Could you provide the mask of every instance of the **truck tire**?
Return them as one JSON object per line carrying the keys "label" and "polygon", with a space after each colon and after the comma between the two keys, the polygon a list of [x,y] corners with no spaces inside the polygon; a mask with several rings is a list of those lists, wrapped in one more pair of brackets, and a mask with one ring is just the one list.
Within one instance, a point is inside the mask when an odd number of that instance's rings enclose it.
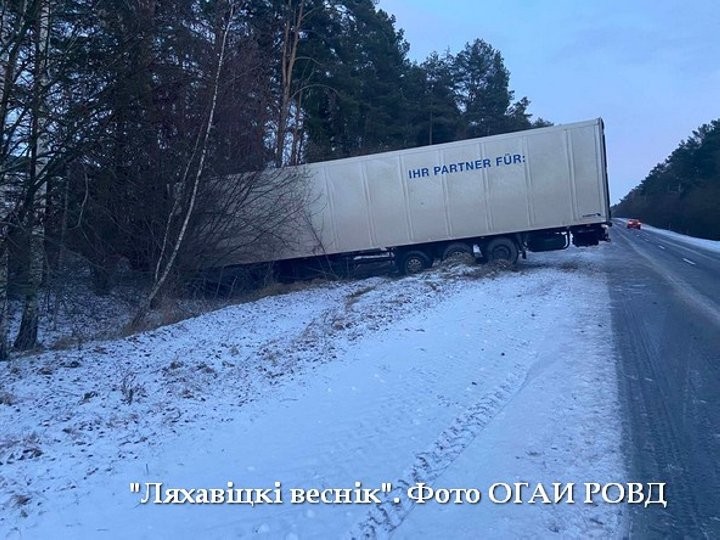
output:
{"label": "truck tire", "polygon": [[432,265],[432,258],[428,256],[425,252],[418,250],[411,250],[400,254],[397,266],[401,273],[406,275],[418,273],[428,268]]}
{"label": "truck tire", "polygon": [[446,247],[442,255],[442,259],[445,260],[451,257],[461,255],[473,255],[473,251],[471,246],[465,243],[461,242],[453,242]]}
{"label": "truck tire", "polygon": [[518,257],[518,249],[516,243],[508,237],[500,237],[492,240],[488,243],[484,252],[485,257],[488,262],[504,261],[510,264],[516,264]]}

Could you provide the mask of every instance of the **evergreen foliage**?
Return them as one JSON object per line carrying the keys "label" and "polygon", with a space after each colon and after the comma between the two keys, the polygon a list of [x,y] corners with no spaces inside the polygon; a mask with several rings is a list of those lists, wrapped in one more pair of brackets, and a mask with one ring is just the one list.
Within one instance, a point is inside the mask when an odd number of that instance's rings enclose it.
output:
{"label": "evergreen foliage", "polygon": [[[62,254],[69,250],[87,260],[97,293],[109,292],[115,268],[121,260],[156,280],[161,261],[178,259],[178,273],[196,269],[201,235],[224,219],[211,213],[219,207],[237,209],[251,200],[248,185],[233,186],[234,200],[216,204],[219,179],[235,173],[247,181],[249,171],[457,140],[546,125],[543,120],[532,122],[527,97],[515,102],[501,53],[479,38],[454,55],[434,53],[421,63],[408,60],[409,47],[393,16],[378,8],[374,0],[163,0],[61,0],[7,0],[0,9],[0,188],[3,198],[0,216],[0,358],[4,355],[5,292],[26,300],[23,348],[35,346],[37,290],[41,283],[61,282]],[[277,200],[291,201],[292,189],[285,185]],[[168,256],[166,250],[171,244],[180,251]]]}
{"label": "evergreen foliage", "polygon": [[641,183],[627,194],[614,209],[614,214],[621,217],[634,217],[655,226],[694,236],[716,240],[720,240],[720,118],[699,127],[671,153],[665,161],[655,166]]}

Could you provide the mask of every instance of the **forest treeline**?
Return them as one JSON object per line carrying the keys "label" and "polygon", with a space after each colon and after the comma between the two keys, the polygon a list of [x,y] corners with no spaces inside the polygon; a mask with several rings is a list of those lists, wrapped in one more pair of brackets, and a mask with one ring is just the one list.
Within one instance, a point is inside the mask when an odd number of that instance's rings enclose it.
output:
{"label": "forest treeline", "polygon": [[291,181],[280,182],[252,172],[307,162],[444,142],[546,125],[542,119],[532,121],[527,98],[515,100],[501,53],[479,38],[456,53],[434,53],[421,63],[408,59],[409,46],[395,20],[370,0],[39,0],[4,0],[0,9],[0,188],[2,195],[0,262],[0,357],[6,356],[8,295],[23,302],[22,322],[13,343],[19,350],[33,347],[37,341],[39,288],[63,280],[67,255],[81,256],[91,270],[92,285],[99,294],[110,291],[116,266],[122,261],[146,275],[150,286],[145,310],[170,281],[195,271],[227,223],[227,215],[242,216],[244,207],[259,212],[235,225],[234,234],[244,240],[245,249],[272,236],[289,216],[301,210],[301,194]]}
{"label": "forest treeline", "polygon": [[681,233],[714,240],[720,240],[720,118],[698,128],[671,153],[665,161],[654,167],[643,181],[626,195],[614,210],[614,216],[638,218],[649,224]]}

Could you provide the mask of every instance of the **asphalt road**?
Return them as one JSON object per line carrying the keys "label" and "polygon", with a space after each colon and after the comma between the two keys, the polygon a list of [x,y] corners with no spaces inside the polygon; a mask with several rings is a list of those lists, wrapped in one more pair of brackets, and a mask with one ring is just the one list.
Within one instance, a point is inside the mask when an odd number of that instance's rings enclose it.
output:
{"label": "asphalt road", "polygon": [[626,421],[626,449],[630,457],[631,481],[646,482],[666,482],[667,509],[657,505],[633,508],[631,538],[720,538],[720,254],[687,244],[648,230],[626,230],[624,223],[617,222],[611,231],[612,240],[607,260],[611,292],[614,331],[619,362],[620,394]]}

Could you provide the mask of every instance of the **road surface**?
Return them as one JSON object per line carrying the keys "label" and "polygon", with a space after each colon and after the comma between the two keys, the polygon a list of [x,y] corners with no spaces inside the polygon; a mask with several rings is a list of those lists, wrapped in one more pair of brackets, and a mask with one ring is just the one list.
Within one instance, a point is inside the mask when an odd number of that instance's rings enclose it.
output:
{"label": "road surface", "polygon": [[623,222],[617,222],[612,231],[612,246],[607,252],[608,275],[610,281],[614,331],[619,362],[620,397],[626,412],[626,436],[632,481],[666,482],[667,509],[657,505],[635,510],[631,527],[632,538],[661,537],[720,538],[720,254],[647,230],[627,230]]}

